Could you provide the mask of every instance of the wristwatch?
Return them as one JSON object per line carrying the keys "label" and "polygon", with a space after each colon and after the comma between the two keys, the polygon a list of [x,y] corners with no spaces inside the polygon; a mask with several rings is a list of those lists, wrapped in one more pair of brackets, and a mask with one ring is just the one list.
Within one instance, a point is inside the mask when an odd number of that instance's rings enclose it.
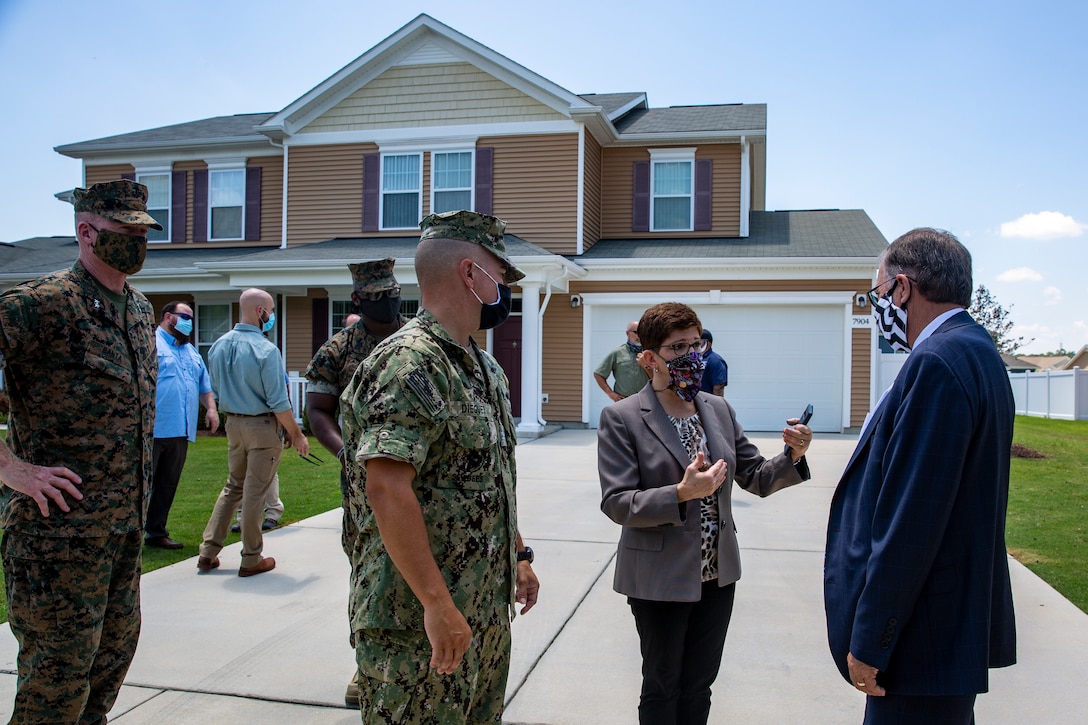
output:
{"label": "wristwatch", "polygon": [[523,551],[517,551],[517,561],[520,562],[525,561],[532,564],[534,560],[534,553],[532,547],[526,546]]}

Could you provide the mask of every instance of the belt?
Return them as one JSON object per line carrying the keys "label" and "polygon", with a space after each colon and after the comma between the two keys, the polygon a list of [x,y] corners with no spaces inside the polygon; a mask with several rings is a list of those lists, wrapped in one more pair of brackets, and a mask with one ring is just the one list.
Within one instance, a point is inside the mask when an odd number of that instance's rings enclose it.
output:
{"label": "belt", "polygon": [[268,413],[254,414],[229,413],[229,412],[225,414],[230,417],[274,417],[276,414],[269,412]]}

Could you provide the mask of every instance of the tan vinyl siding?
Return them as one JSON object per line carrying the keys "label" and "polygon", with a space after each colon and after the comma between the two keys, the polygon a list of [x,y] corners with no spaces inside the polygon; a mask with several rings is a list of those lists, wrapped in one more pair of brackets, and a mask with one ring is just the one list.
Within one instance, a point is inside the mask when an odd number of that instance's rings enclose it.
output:
{"label": "tan vinyl siding", "polygon": [[260,242],[278,245],[282,242],[283,175],[283,158],[275,156],[249,158],[246,167],[261,167],[261,209]]}
{"label": "tan vinyl siding", "polygon": [[480,138],[478,146],[494,146],[494,214],[506,221],[508,232],[557,254],[576,254],[577,210],[578,138],[576,133],[556,135],[533,135],[510,137]]}
{"label": "tan vinyl siding", "polygon": [[696,159],[713,159],[712,204],[712,230],[708,232],[632,232],[633,192],[633,162],[638,161],[650,161],[650,156],[647,148],[629,148],[603,149],[603,173],[604,185],[601,195],[601,237],[611,239],[668,237],[673,238],[719,236],[727,237],[740,235],[740,145],[734,144],[697,146]]}
{"label": "tan vinyl siding", "polygon": [[367,129],[460,125],[480,123],[527,122],[566,120],[566,117],[499,80],[466,63],[451,63],[404,66],[389,69],[346,98],[302,129],[301,133],[337,132]]}
{"label": "tan vinyl siding", "polygon": [[186,172],[186,193],[184,222],[186,226],[185,231],[185,243],[193,243],[194,192],[193,177],[193,171],[207,169],[207,164],[201,161],[187,161],[173,163],[173,171],[182,171]]}
{"label": "tan vinyl siding", "polygon": [[87,166],[85,169],[85,177],[84,188],[87,188],[94,184],[120,179],[125,174],[131,175],[135,173],[134,167],[129,164],[112,164],[110,165]]}
{"label": "tan vinyl siding", "polygon": [[303,373],[313,356],[312,349],[313,317],[311,296],[299,297],[294,296],[285,298],[285,311],[288,334],[284,354],[287,372]]}
{"label": "tan vinyl siding", "polygon": [[584,250],[588,250],[601,236],[602,155],[602,148],[591,133],[584,132],[584,167],[583,238]]}
{"label": "tan vinyl siding", "polygon": [[852,329],[851,334],[851,346],[852,354],[851,363],[850,386],[851,403],[849,414],[849,427],[858,427],[862,424],[869,409],[870,387],[870,359],[872,335],[869,329]]}
{"label": "tan vinyl siding", "polygon": [[375,144],[338,145],[289,148],[288,156],[289,207],[288,212],[288,246],[327,240],[336,237],[358,237],[362,234],[363,154],[379,152]]}
{"label": "tan vinyl siding", "polygon": [[571,308],[567,302],[569,295],[553,295],[543,319],[542,378],[542,392],[549,394],[549,403],[542,405],[542,414],[545,420],[552,422],[579,422],[582,417],[581,381],[578,374],[582,357],[583,307]]}

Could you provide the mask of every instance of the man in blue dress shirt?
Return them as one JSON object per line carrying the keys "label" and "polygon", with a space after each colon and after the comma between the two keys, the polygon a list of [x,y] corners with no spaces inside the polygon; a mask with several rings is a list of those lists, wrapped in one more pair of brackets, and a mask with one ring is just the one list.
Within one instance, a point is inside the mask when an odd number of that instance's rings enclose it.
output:
{"label": "man in blue dress shirt", "polygon": [[159,369],[153,451],[153,482],[145,525],[145,545],[167,549],[181,549],[183,544],[170,538],[166,525],[186,458],[188,443],[195,441],[200,404],[204,404],[207,428],[213,433],[219,428],[218,411],[213,397],[210,377],[203,360],[190,342],[194,317],[192,307],[180,301],[173,301],[164,306],[156,335],[157,353]]}

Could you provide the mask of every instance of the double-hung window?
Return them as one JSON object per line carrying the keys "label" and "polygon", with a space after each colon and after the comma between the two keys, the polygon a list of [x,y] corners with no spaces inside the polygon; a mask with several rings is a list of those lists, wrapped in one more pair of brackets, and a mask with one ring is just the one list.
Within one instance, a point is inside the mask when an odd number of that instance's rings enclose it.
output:
{"label": "double-hung window", "polygon": [[207,362],[209,350],[213,343],[232,328],[232,308],[230,303],[221,303],[219,304],[199,304],[196,308],[196,320],[195,325],[197,336],[197,349],[203,359]]}
{"label": "double-hung window", "polygon": [[147,240],[151,242],[171,241],[171,174],[167,172],[161,173],[138,173],[136,180],[147,187],[148,191],[147,208],[148,213],[163,227],[162,231],[148,227]]}
{"label": "double-hung window", "polygon": [[382,178],[381,229],[416,229],[422,214],[422,153],[409,153],[407,154],[383,154],[381,158]]}
{"label": "double-hung window", "polygon": [[432,152],[432,194],[431,209],[433,213],[438,213],[463,209],[473,209],[473,153],[469,151],[456,151],[452,152]]}
{"label": "double-hung window", "polygon": [[690,231],[694,228],[693,224],[695,195],[694,186],[695,149],[651,149],[651,231]]}
{"label": "double-hung window", "polygon": [[227,170],[210,170],[208,199],[210,240],[239,240],[243,238],[245,201],[245,192],[246,174],[244,169],[231,169]]}

